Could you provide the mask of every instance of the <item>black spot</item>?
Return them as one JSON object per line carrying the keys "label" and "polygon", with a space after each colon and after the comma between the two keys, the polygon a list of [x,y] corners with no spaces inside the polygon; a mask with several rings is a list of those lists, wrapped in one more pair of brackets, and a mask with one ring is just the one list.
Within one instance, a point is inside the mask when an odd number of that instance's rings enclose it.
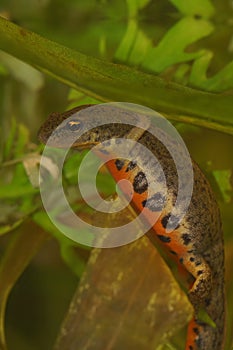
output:
{"label": "black spot", "polygon": [[122,143],[122,139],[118,138],[115,140],[116,145],[117,144],[121,144]]}
{"label": "black spot", "polygon": [[203,270],[199,270],[197,273],[198,277],[199,276],[203,274]]}
{"label": "black spot", "polygon": [[175,251],[171,250],[170,249],[170,253],[174,255],[178,255],[177,254]]}
{"label": "black spot", "polygon": [[148,183],[147,181],[146,176],[141,170],[135,177],[133,183],[133,187],[135,192],[141,194],[147,190],[148,188]]}
{"label": "black spot", "polygon": [[155,194],[148,199],[143,201],[142,204],[142,206],[147,208],[151,210],[152,212],[161,211],[163,209],[165,201],[165,197],[160,193],[159,192]]}
{"label": "black spot", "polygon": [[168,223],[169,220],[170,225],[175,229],[179,228],[180,224],[179,226],[179,217],[173,215],[172,216],[170,212],[168,215],[167,213],[167,215],[163,217],[161,221],[164,228],[166,228]]}
{"label": "black spot", "polygon": [[[107,140],[103,142],[103,144],[106,148],[107,147],[111,145],[111,141],[109,140]],[[97,134],[97,131],[96,132]]]}
{"label": "black spot", "polygon": [[157,235],[160,240],[165,243],[169,243],[171,240],[171,238],[167,236],[159,235]]}
{"label": "black spot", "polygon": [[193,262],[195,261],[195,258],[194,257],[190,257],[190,261]]}
{"label": "black spot", "polygon": [[168,221],[170,217],[170,214],[169,214],[165,216],[164,216],[161,221],[162,224],[164,228],[166,228]]}
{"label": "black spot", "polygon": [[185,259],[181,258],[179,260],[182,265],[184,261],[184,260]]}
{"label": "black spot", "polygon": [[196,327],[194,327],[193,330],[194,333],[198,335],[199,333],[199,329]]}
{"label": "black spot", "polygon": [[196,263],[195,261],[195,266],[198,266],[202,264],[200,263],[202,262],[198,261]]}
{"label": "black spot", "polygon": [[157,179],[158,182],[164,182],[164,174],[160,175]]}
{"label": "black spot", "polygon": [[189,350],[193,350],[193,346],[189,346]]}
{"label": "black spot", "polygon": [[107,150],[103,149],[99,149],[100,152],[104,154],[108,155],[109,153]]}
{"label": "black spot", "polygon": [[118,158],[115,162],[116,167],[119,172],[124,166],[125,162],[123,160],[119,159]]}
{"label": "black spot", "polygon": [[137,166],[137,162],[135,161],[130,161],[125,171],[127,172],[132,170]]}
{"label": "black spot", "polygon": [[191,241],[191,239],[189,235],[190,234],[185,233],[181,235],[182,240],[183,238],[184,245],[188,245]]}

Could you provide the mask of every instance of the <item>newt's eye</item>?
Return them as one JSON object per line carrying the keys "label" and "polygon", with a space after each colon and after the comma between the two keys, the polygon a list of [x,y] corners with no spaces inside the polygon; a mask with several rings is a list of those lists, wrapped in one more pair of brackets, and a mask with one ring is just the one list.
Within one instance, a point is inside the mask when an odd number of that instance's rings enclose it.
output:
{"label": "newt's eye", "polygon": [[75,121],[70,121],[66,124],[68,129],[72,131],[77,131],[81,129],[82,127],[82,122],[78,121],[73,120]]}

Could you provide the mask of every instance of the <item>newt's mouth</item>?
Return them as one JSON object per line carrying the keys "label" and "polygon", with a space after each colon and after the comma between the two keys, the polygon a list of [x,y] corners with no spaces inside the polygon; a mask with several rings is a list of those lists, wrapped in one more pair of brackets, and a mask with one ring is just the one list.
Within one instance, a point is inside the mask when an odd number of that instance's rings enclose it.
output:
{"label": "newt's mouth", "polygon": [[76,150],[81,151],[86,149],[90,149],[94,146],[98,145],[100,143],[98,142],[91,141],[80,143],[77,141],[75,141],[72,145],[71,147]]}

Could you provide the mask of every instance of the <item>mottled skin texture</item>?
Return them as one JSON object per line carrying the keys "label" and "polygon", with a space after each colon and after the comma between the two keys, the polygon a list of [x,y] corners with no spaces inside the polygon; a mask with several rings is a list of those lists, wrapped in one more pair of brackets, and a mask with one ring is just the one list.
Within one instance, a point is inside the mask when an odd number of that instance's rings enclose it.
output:
{"label": "mottled skin texture", "polygon": [[[78,149],[89,148],[98,143],[114,137],[132,138],[145,146],[157,157],[165,174],[168,193],[164,194],[161,182],[161,174],[158,169],[151,167],[148,157],[135,149],[133,158],[130,162],[123,159],[108,161],[108,167],[115,180],[128,179],[133,185],[133,205],[139,211],[146,207],[145,217],[148,221],[154,213],[163,210],[158,221],[153,226],[153,233],[148,235],[153,242],[155,237],[165,248],[167,252],[177,263],[181,271],[186,275],[187,287],[189,291],[189,298],[194,308],[194,317],[189,325],[185,350],[223,350],[225,315],[224,277],[224,259],[223,236],[219,210],[212,191],[205,177],[197,165],[193,161],[194,181],[193,192],[191,202],[185,216],[173,231],[169,233],[165,231],[167,222],[171,215],[171,207],[175,203],[178,187],[176,167],[169,153],[162,143],[147,131],[136,132],[131,125],[123,125],[119,123],[95,128],[85,133],[74,143],[73,147]],[[52,131],[65,119],[81,109],[89,108],[87,104],[62,114],[53,113],[39,131],[39,139],[45,143],[51,135]],[[78,113],[73,122],[66,124],[51,137],[49,145],[57,147],[65,147],[70,133],[74,133],[77,126],[86,122]],[[199,311],[204,309],[216,326],[205,323],[199,319]],[[159,190],[147,198],[148,179],[153,179],[155,186]],[[105,154],[111,153],[111,144],[107,143],[97,155],[103,158]],[[165,135],[166,142],[172,145],[174,141]],[[177,154],[182,153],[180,147],[174,144]],[[143,167],[139,168],[137,164],[141,160]],[[125,195],[129,195],[128,190],[123,188]]]}

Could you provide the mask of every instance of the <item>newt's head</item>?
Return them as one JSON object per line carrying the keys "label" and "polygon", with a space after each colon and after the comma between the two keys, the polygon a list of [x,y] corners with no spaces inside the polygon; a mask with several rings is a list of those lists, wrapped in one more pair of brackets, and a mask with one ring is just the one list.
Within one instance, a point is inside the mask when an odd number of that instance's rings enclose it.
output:
{"label": "newt's head", "polygon": [[[74,115],[81,110],[89,107],[93,105],[83,105],[78,107],[77,107],[63,113],[55,112],[51,113],[48,117],[47,119],[40,128],[38,132],[38,138],[42,143],[46,144],[50,138],[50,142],[51,146],[59,147],[58,143],[62,144],[64,142],[61,142],[64,135],[64,141],[66,136],[65,124],[66,125],[64,121],[68,119],[73,115]],[[58,127],[62,125],[65,127],[60,127]],[[72,128],[70,128],[70,131],[72,131]],[[67,125],[67,130],[69,129]],[[64,122],[64,126],[62,123]]]}
{"label": "newt's head", "polygon": [[[38,133],[39,140],[43,143],[49,146],[59,148],[75,148],[79,150],[90,148],[95,145],[111,138],[115,138],[124,137],[132,129],[132,125],[128,124],[125,124],[125,120],[132,118],[132,113],[114,106],[98,105],[83,105],[63,113],[52,113],[41,127]],[[115,122],[110,123],[114,119]],[[134,116],[134,123],[135,121],[135,114]],[[112,118],[114,112],[114,118],[113,117]]]}

